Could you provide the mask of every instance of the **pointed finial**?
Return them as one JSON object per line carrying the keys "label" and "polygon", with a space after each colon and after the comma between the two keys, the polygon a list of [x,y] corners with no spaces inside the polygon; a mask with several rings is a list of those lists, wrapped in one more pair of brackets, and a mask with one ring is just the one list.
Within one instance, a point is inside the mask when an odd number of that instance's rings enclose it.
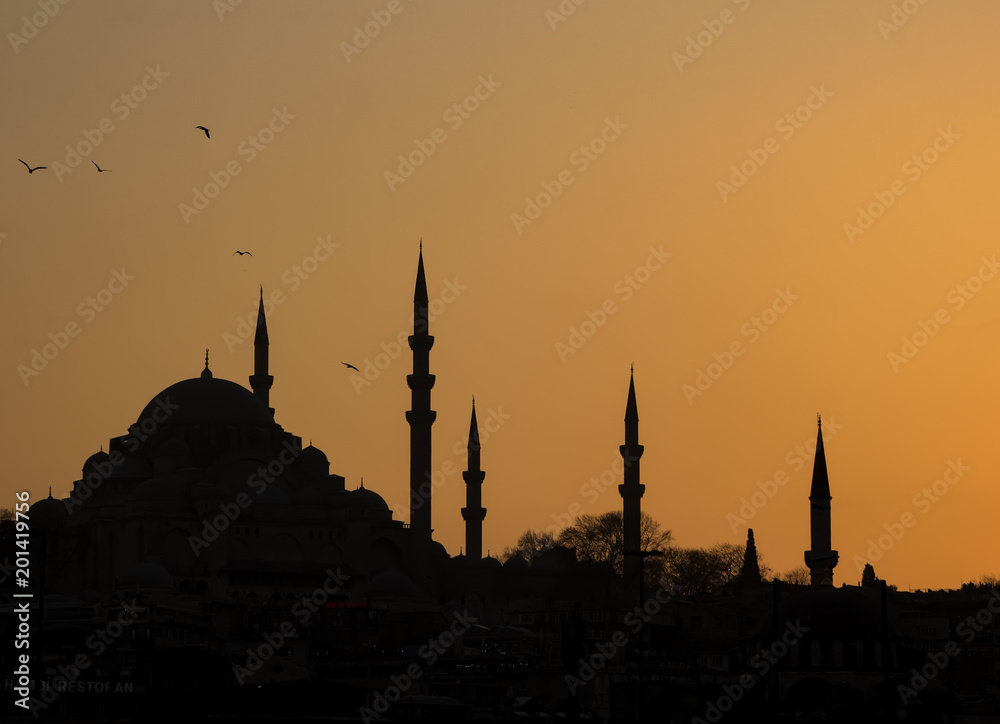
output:
{"label": "pointed finial", "polygon": [[209,351],[206,347],[205,363],[205,367],[201,374],[201,378],[204,379],[212,378],[212,373],[209,368]]}
{"label": "pointed finial", "polygon": [[821,417],[820,413],[817,413],[817,418],[818,426],[821,427]]}
{"label": "pointed finial", "polygon": [[634,361],[630,366],[630,374],[634,374]]}
{"label": "pointed finial", "polygon": [[360,489],[364,489],[363,481],[363,477],[362,475],[361,480]]}
{"label": "pointed finial", "polygon": [[260,286],[260,295],[261,299],[263,297],[263,293],[262,284]]}
{"label": "pointed finial", "polygon": [[420,239],[419,245],[419,249],[422,253],[422,236]]}
{"label": "pointed finial", "polygon": [[50,485],[49,487],[49,492],[48,496],[51,500],[52,496],[53,498],[52,493],[52,489]]}

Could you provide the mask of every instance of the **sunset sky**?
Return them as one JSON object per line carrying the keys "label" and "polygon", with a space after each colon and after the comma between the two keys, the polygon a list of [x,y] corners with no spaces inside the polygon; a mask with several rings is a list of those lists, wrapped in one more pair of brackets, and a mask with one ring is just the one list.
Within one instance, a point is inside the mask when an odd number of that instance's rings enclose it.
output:
{"label": "sunset sky", "polygon": [[[745,542],[747,518],[764,561],[778,572],[801,566],[809,540],[808,495],[818,411],[826,429],[837,583],[858,583],[862,558],[899,589],[952,587],[999,569],[993,536],[1000,507],[996,359],[1000,353],[1000,245],[995,218],[1000,139],[996,77],[1000,5],[990,0],[691,1],[687,2],[314,1],[78,2],[7,0],[0,5],[3,157],[0,161],[0,302],[6,311],[0,355],[0,425],[7,468],[0,505],[13,505],[16,490],[67,497],[86,457],[127,429],[158,391],[201,372],[206,346],[214,375],[248,386],[253,348],[238,324],[255,313],[259,285],[280,299],[269,316],[272,403],[278,424],[324,450],[350,489],[363,480],[397,510],[407,506],[410,351],[390,357],[408,328],[421,237],[433,316],[434,467],[462,468],[473,394],[483,435],[484,547],[495,555],[527,528],[546,529],[571,513],[621,509],[617,474],[630,365],[634,362],[646,491],[641,505],[685,547]],[[464,483],[456,472],[433,495],[434,536],[454,555],[464,543]],[[36,375],[31,359],[55,338],[66,344]],[[363,387],[341,361],[370,372]]]}

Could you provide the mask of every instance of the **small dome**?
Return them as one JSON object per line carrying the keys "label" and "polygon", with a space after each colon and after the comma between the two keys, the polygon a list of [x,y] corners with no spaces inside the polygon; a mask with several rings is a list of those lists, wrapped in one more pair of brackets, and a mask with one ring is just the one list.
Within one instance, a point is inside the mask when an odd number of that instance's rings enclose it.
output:
{"label": "small dome", "polygon": [[507,560],[503,565],[503,569],[516,570],[526,570],[529,568],[529,564],[524,558],[519,555],[514,555]]}
{"label": "small dome", "polygon": [[296,461],[296,465],[303,474],[307,477],[326,477],[329,473],[330,464],[328,459],[324,452],[311,444],[302,450]]}
{"label": "small dome", "polygon": [[101,471],[97,466],[102,463],[109,463],[109,455],[102,450],[91,455],[85,462],[82,469],[82,476],[85,478],[90,471],[94,470]]}
{"label": "small dome", "polygon": [[36,528],[48,530],[60,527],[65,523],[68,516],[68,511],[62,500],[53,498],[50,487],[48,497],[33,504],[29,510],[29,518],[32,528]]}
{"label": "small dome", "polygon": [[375,510],[389,512],[389,507],[383,498],[372,490],[361,487],[353,491],[348,491],[349,499],[349,507],[359,507],[365,511]]}
{"label": "small dome", "polygon": [[489,555],[484,557],[480,563],[481,566],[491,568],[502,568],[501,562],[497,559]]}

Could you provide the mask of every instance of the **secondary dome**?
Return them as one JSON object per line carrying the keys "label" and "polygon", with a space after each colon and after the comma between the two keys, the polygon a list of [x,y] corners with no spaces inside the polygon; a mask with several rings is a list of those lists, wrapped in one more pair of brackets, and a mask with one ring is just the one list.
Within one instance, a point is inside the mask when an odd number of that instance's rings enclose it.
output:
{"label": "secondary dome", "polygon": [[157,428],[176,425],[209,425],[216,424],[270,426],[274,424],[270,411],[251,391],[233,382],[218,378],[202,377],[181,381],[165,389],[146,405],[136,423],[142,432],[148,434]]}

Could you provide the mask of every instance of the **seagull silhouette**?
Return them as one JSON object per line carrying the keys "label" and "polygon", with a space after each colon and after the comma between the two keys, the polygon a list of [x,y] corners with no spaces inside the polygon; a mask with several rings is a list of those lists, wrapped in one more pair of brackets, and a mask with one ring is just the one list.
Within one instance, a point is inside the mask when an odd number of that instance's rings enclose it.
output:
{"label": "seagull silhouette", "polygon": [[92,162],[95,166],[97,168],[98,172],[103,172],[110,171],[112,170],[106,169],[102,169],[96,162],[92,161]]}
{"label": "seagull silhouette", "polygon": [[252,256],[252,253],[251,253],[247,251],[244,251],[236,250],[233,255],[239,254],[240,255],[244,255],[244,254]]}
{"label": "seagull silhouette", "polygon": [[356,367],[352,365],[345,362],[341,363],[346,366],[348,368],[353,369],[360,372],[360,370]]}
{"label": "seagull silhouette", "polygon": [[197,129],[203,130],[206,136],[206,137],[210,139],[209,129],[203,126],[196,126],[196,130]]}
{"label": "seagull silhouette", "polygon": [[49,167],[46,167],[42,166],[33,168],[31,167],[21,159],[17,159],[28,169],[29,174],[30,174],[37,170],[43,169],[47,169]]}

